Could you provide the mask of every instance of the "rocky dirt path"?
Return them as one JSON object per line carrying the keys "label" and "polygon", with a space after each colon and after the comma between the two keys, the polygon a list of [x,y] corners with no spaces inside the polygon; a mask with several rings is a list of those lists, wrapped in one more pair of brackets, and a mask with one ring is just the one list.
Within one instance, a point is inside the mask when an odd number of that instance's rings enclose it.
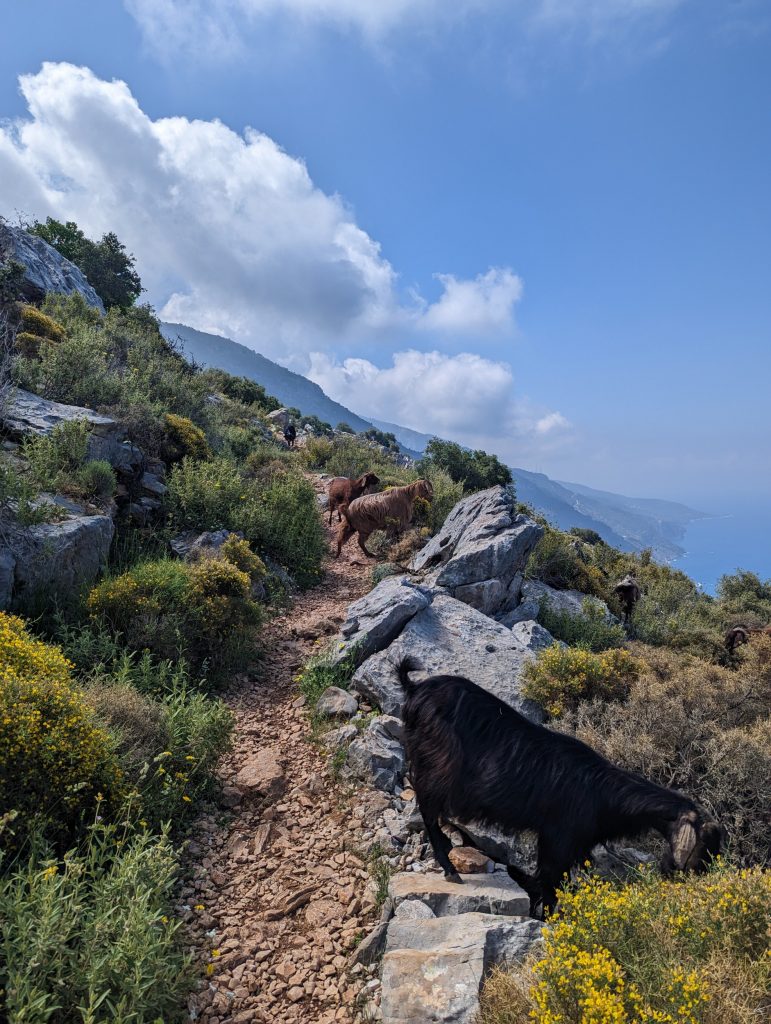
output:
{"label": "rocky dirt path", "polygon": [[314,642],[335,632],[348,605],[370,589],[370,568],[344,558],[328,562],[322,584],[297,597],[291,609],[271,621],[264,633],[265,656],[257,673],[240,677],[223,695],[236,717],[235,747],[221,768],[224,786],[221,811],[202,815],[195,824],[187,853],[187,882],[181,890],[179,908],[192,952],[204,965],[205,979],[189,1000],[190,1018],[210,1024],[245,1024],[249,1022],[304,1022],[316,1024],[355,1020],[364,997],[378,984],[370,971],[358,964],[349,970],[349,955],[377,911],[369,873],[359,846],[364,825],[384,805],[381,793],[358,790],[354,801],[331,779],[324,756],[310,740],[310,729],[293,676],[313,652]]}

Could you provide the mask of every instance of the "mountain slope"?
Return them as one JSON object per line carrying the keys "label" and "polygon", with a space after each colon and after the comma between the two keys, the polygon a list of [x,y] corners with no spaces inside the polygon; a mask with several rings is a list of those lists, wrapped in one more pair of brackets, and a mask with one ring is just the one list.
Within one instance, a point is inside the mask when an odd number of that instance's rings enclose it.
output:
{"label": "mountain slope", "polygon": [[365,430],[374,425],[328,397],[319,386],[306,378],[283,367],[257,352],[227,338],[202,332],[181,324],[173,323],[161,323],[161,331],[168,340],[177,342],[186,357],[205,367],[216,367],[233,374],[248,377],[263,385],[267,392],[287,406],[298,408],[307,415],[314,415],[334,426],[343,420],[357,431]]}
{"label": "mountain slope", "polygon": [[[689,523],[705,515],[680,504],[654,499],[636,499],[575,484],[556,482],[543,474],[512,467],[519,498],[532,506],[561,530],[577,527],[593,529],[608,543],[626,551],[638,551],[650,546],[656,558],[669,561],[685,553],[679,544]],[[318,385],[242,345],[227,338],[202,332],[181,324],[162,323],[163,336],[178,343],[184,355],[199,364],[218,368],[254,379],[285,405],[299,408],[303,413],[315,415],[334,426],[343,421],[359,432],[372,427],[394,433],[404,451],[415,456],[424,451],[432,435],[380,420],[368,420],[328,397]]]}

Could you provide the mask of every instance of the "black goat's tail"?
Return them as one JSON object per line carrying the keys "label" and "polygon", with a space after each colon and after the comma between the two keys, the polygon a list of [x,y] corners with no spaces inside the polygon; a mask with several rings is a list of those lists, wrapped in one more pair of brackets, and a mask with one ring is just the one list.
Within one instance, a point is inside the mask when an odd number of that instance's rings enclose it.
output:
{"label": "black goat's tail", "polygon": [[414,671],[420,671],[421,667],[417,660],[412,655],[407,655],[401,662],[398,667],[398,672],[400,683],[403,689],[408,696],[412,694],[416,688],[416,684],[409,679],[409,672]]}

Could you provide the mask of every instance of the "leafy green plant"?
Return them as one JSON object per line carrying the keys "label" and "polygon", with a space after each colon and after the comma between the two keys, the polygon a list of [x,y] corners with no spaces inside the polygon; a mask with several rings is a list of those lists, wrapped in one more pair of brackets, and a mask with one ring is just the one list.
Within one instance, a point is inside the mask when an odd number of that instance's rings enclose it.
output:
{"label": "leafy green plant", "polygon": [[567,709],[575,709],[580,702],[595,699],[606,701],[621,700],[628,695],[631,685],[639,676],[643,668],[643,663],[624,650],[614,649],[598,654],[579,648],[566,648],[558,644],[554,644],[539,653],[536,660],[527,664],[525,671],[524,695],[542,705],[552,717],[560,717]]}
{"label": "leafy green plant", "polygon": [[58,648],[33,638],[20,618],[0,612],[0,753],[0,816],[13,812],[13,846],[20,846],[39,821],[50,838],[67,842],[78,830],[85,814],[91,813],[96,802],[103,800],[113,808],[122,796],[122,775],[107,733],[97,724],[92,709],[72,679],[71,666]]}
{"label": "leafy green plant", "polygon": [[442,470],[455,482],[462,485],[464,491],[468,493],[497,485],[510,486],[513,480],[511,471],[495,455],[479,450],[471,452],[454,442],[433,438],[427,445],[423,459],[419,462],[417,468],[420,475],[428,475],[434,470]]}
{"label": "leafy green plant", "polygon": [[88,688],[88,696],[104,726],[109,729],[122,765],[131,814],[156,829],[169,822],[176,831],[195,808],[197,801],[213,792],[214,770],[229,745],[233,722],[232,714],[221,701],[190,689],[183,683],[175,685],[155,697],[140,693],[130,685],[107,679],[93,679]]}
{"label": "leafy green plant", "polygon": [[192,564],[170,560],[141,563],[122,575],[104,581],[93,588],[88,598],[88,608],[95,621],[103,620],[115,633],[121,633],[128,648],[134,651],[149,650],[159,660],[185,656],[195,671],[208,665],[215,676],[248,663],[255,651],[257,630],[262,619],[259,607],[250,596],[251,580],[246,574],[224,559],[206,558]]}
{"label": "leafy green plant", "polygon": [[571,541],[566,534],[547,526],[544,535],[529,558],[526,569],[527,578],[538,580],[556,589],[574,589],[603,598],[606,593],[606,582],[601,572],[585,559],[580,543],[576,540]]}
{"label": "leafy green plant", "polygon": [[622,646],[626,640],[626,634],[622,626],[617,622],[608,621],[604,609],[590,598],[585,598],[582,605],[582,614],[574,615],[553,609],[547,599],[542,602],[538,616],[538,620],[555,638],[573,646],[581,646],[595,653]]}
{"label": "leafy green plant", "polygon": [[177,873],[177,859],[167,836],[144,834],[126,835],[114,827],[97,825],[91,829],[84,845],[57,860],[49,849],[35,847],[25,861],[17,861],[0,884],[0,917],[4,923],[0,940],[0,1016],[8,1021],[59,1024],[149,1024],[160,1019],[170,1023],[182,1020],[184,998],[192,980],[189,960],[182,952],[179,934],[180,922],[172,918],[172,902]]}

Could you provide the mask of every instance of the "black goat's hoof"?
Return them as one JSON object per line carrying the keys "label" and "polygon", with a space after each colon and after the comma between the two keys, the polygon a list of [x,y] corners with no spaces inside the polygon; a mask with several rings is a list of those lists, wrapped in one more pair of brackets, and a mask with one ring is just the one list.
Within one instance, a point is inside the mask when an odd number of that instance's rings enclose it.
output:
{"label": "black goat's hoof", "polygon": [[447,881],[456,884],[463,884],[463,880],[461,876],[455,871],[451,872],[445,872],[445,877]]}

